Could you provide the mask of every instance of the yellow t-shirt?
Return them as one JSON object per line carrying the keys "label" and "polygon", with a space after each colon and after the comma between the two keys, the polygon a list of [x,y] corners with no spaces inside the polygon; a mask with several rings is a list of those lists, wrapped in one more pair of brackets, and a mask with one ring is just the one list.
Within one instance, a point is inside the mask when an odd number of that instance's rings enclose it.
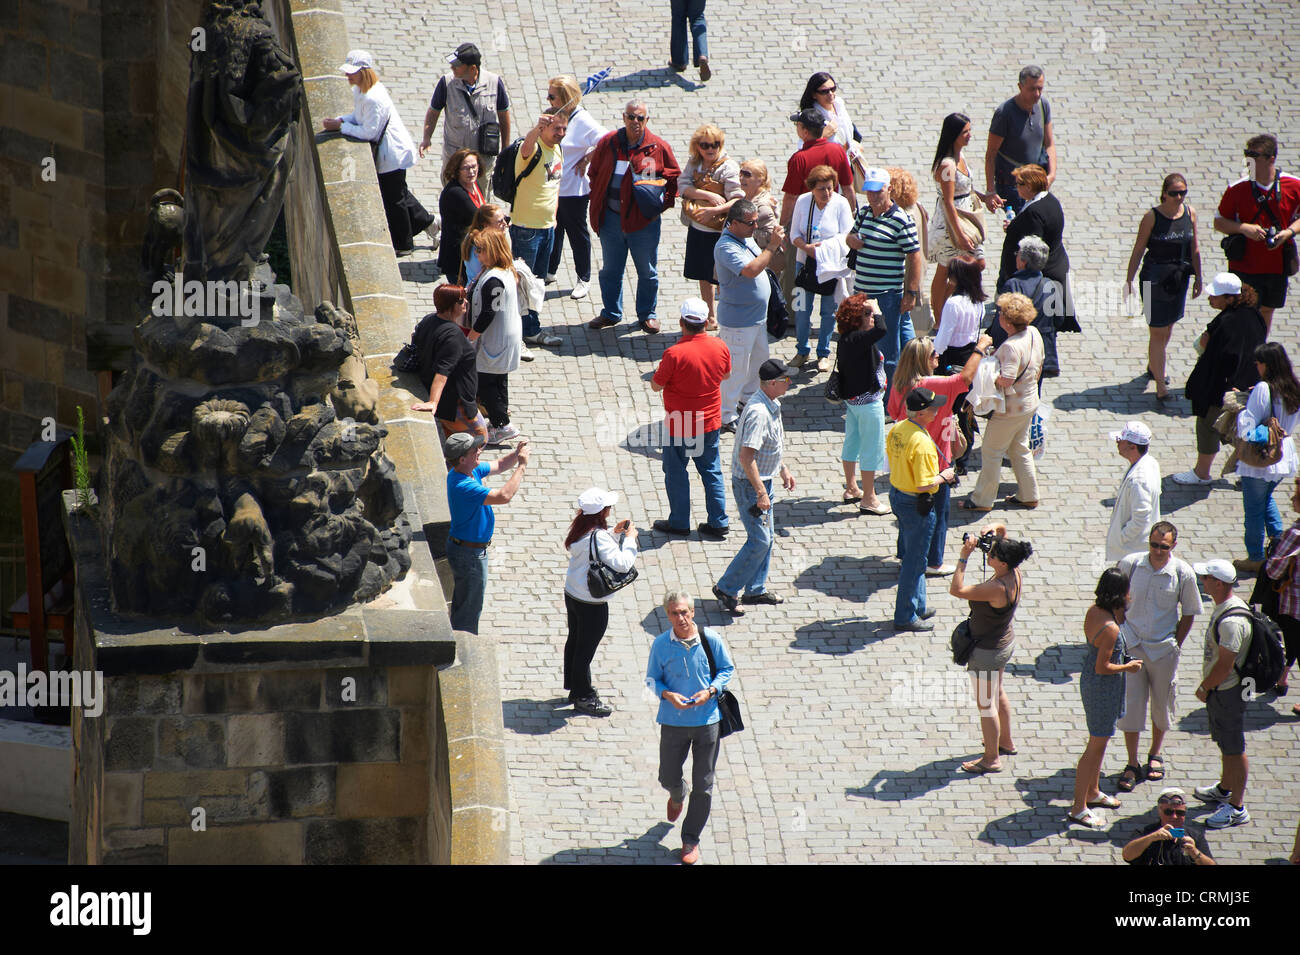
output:
{"label": "yellow t-shirt", "polygon": [[[536,168],[520,181],[511,213],[511,224],[538,230],[556,226],[556,214],[562,170],[562,152],[560,147],[548,147],[539,137],[535,146],[541,153],[541,160]],[[515,157],[515,175],[520,176],[536,156],[532,155],[525,159],[520,148]]]}
{"label": "yellow t-shirt", "polygon": [[925,429],[909,419],[894,426],[887,436],[887,455],[889,460],[891,485],[904,493],[917,494],[919,488],[937,484],[939,472],[937,449]]}

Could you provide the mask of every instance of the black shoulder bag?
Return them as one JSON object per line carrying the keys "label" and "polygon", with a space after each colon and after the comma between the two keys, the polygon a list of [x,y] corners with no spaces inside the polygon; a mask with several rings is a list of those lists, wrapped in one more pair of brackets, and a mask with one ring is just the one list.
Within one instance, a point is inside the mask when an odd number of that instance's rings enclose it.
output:
{"label": "black shoulder bag", "polygon": [[[718,706],[720,717],[719,740],[745,728],[739,700],[730,690],[724,689],[718,693]],[[717,667],[705,628],[701,628],[700,639],[709,662],[711,682],[717,676]]]}
{"label": "black shoulder bag", "polygon": [[464,96],[470,111],[478,125],[477,138],[477,152],[486,156],[497,156],[501,151],[501,127],[499,122],[494,119],[484,120],[474,104],[473,99],[463,85],[458,87]]}
{"label": "black shoulder bag", "polygon": [[600,561],[596,551],[595,541],[597,532],[593,530],[589,539],[589,552],[590,562],[587,579],[588,587],[593,597],[601,598],[611,595],[634,581],[639,574],[635,566],[624,572],[619,572]]}
{"label": "black shoulder bag", "polygon": [[[805,253],[805,259],[797,272],[794,284],[798,288],[813,294],[824,296],[833,294],[835,289],[835,279],[819,283],[816,274],[816,262],[814,253]],[[809,192],[809,208],[806,228],[805,242],[809,241],[811,237],[811,228],[814,200]]]}
{"label": "black shoulder bag", "polygon": [[382,142],[386,134],[386,131],[391,120],[392,112],[395,107],[390,104],[390,109],[389,116],[379,134],[376,140],[371,141],[370,145],[373,159],[377,165],[379,150]]}
{"label": "black shoulder bag", "polygon": [[[824,396],[827,401],[833,404],[839,404],[844,400],[841,392],[841,378],[838,368],[838,356],[839,346],[837,342],[834,367],[824,387]],[[875,348],[874,342],[870,347]]]}

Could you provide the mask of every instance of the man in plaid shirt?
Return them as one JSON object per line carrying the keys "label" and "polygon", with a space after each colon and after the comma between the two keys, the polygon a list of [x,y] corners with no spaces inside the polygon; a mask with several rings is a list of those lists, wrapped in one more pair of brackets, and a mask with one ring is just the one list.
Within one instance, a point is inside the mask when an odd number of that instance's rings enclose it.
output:
{"label": "man in plaid shirt", "polygon": [[[1280,696],[1287,691],[1290,668],[1300,654],[1300,481],[1296,482],[1291,502],[1298,515],[1296,521],[1285,530],[1272,556],[1267,559],[1265,570],[1270,579],[1285,579],[1279,595],[1279,612],[1278,623],[1283,633],[1286,651],[1286,668],[1274,689]],[[1300,704],[1293,706],[1293,714],[1300,717]]]}

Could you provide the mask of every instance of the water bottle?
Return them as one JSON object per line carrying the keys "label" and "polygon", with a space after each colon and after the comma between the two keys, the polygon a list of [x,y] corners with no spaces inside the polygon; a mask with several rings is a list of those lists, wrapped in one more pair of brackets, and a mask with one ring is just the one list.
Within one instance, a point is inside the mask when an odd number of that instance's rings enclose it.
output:
{"label": "water bottle", "polygon": [[1009,204],[1004,207],[1004,222],[1009,225],[1015,217],[1015,211]]}

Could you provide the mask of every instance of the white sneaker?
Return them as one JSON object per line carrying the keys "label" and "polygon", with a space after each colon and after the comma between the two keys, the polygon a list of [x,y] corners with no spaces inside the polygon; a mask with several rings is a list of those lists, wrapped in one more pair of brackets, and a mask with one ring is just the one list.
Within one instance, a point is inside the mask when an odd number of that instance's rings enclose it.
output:
{"label": "white sneaker", "polygon": [[1207,786],[1194,788],[1194,795],[1199,799],[1206,802],[1213,803],[1225,804],[1231,793],[1224,793],[1216,783]]}
{"label": "white sneaker", "polygon": [[530,350],[524,346],[521,351],[520,357],[522,361],[533,361],[535,358],[535,354]]}
{"label": "white sneaker", "polygon": [[832,359],[828,356],[823,356],[818,359],[817,364],[817,368],[820,373],[823,373],[831,371],[833,367]]}
{"label": "white sneaker", "polygon": [[550,273],[546,275],[544,282],[545,285],[551,285],[556,283],[557,279],[557,275],[554,273]]}
{"label": "white sneaker", "polygon": [[507,424],[499,428],[489,430],[489,443],[496,444],[501,444],[511,440],[520,436],[518,429],[512,424]]}
{"label": "white sneaker", "polygon": [[1233,807],[1230,803],[1222,802],[1217,808],[1205,821],[1205,825],[1209,828],[1219,829],[1244,824],[1250,822],[1250,816],[1244,806],[1240,808]]}
{"label": "white sneaker", "polygon": [[1193,471],[1192,469],[1172,475],[1172,480],[1176,483],[1182,485],[1190,485],[1195,486],[1213,484],[1213,478],[1202,478]]}
{"label": "white sneaker", "polygon": [[574,287],[569,296],[574,299],[581,299],[587,296],[589,292],[589,287],[588,282],[583,281],[579,281]]}

